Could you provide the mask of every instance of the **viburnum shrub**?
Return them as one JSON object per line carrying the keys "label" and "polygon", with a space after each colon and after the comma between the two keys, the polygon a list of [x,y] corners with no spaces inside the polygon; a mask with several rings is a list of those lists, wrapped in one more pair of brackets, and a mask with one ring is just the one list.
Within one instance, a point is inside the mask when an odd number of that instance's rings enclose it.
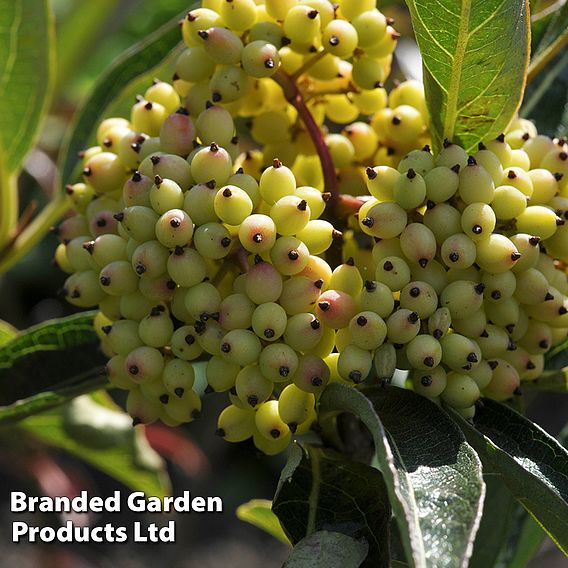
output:
{"label": "viburnum shrub", "polygon": [[[390,81],[399,34],[372,0],[265,0],[205,0],[183,17],[172,79],[149,83],[123,116],[106,116],[96,124],[95,142],[81,153],[82,176],[66,186],[67,200],[76,213],[57,226],[56,263],[69,275],[63,288],[67,301],[80,308],[97,308],[94,320],[111,386],[127,391],[126,407],[135,424],[161,421],[171,427],[200,418],[204,373],[207,393],[225,393],[226,406],[218,417],[216,433],[228,442],[251,441],[262,454],[274,455],[291,448],[272,508],[293,545],[290,566],[467,566],[491,566],[505,540],[535,528],[523,515],[507,538],[502,496],[519,501],[565,552],[568,545],[568,462],[563,447],[523,416],[522,393],[536,388],[565,390],[562,354],[568,333],[568,145],[563,138],[539,134],[534,123],[518,114],[527,77],[530,17],[525,2],[408,2],[424,67],[424,80]],[[530,80],[551,62],[566,39],[566,30],[551,35],[567,17],[563,13],[542,16],[534,33]],[[309,547],[317,547],[322,558],[305,561]]]}

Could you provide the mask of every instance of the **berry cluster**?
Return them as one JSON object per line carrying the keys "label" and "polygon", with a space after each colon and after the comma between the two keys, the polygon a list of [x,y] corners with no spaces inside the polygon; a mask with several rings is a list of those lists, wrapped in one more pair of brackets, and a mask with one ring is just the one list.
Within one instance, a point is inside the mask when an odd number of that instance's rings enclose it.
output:
{"label": "berry cluster", "polygon": [[[76,213],[56,228],[61,241],[54,257],[69,275],[64,287],[67,300],[78,307],[100,307],[95,323],[108,362],[109,381],[128,392],[127,407],[136,422],[162,421],[172,426],[197,418],[201,409],[192,362],[205,359],[208,390],[228,394],[229,404],[218,418],[218,433],[234,443],[252,437],[256,446],[268,455],[284,450],[293,436],[308,431],[317,419],[317,399],[330,382],[390,381],[397,369],[410,371],[407,387],[471,416],[480,394],[502,400],[513,396],[522,381],[536,379],[543,369],[543,355],[568,333],[568,284],[563,262],[567,261],[568,149],[564,141],[539,136],[531,123],[517,119],[506,135],[482,145],[474,156],[448,141],[437,157],[430,152],[422,85],[412,81],[398,84],[388,95],[383,87],[397,35],[372,0],[345,0],[337,6],[325,0],[211,0],[189,13],[181,25],[185,47],[177,62],[173,84],[157,81],[133,104],[130,119],[108,118],[97,129],[97,145],[83,152],[83,181],[66,188]],[[234,121],[241,117],[258,149],[241,152]],[[346,211],[338,191],[349,196]]]}
{"label": "berry cluster", "polygon": [[[462,148],[447,141],[439,155],[434,158],[428,147],[408,153],[395,169],[384,165],[367,169],[370,196],[357,213],[358,228],[373,239],[361,261],[364,271],[375,278],[366,282],[367,294],[396,297],[396,307],[381,312],[381,336],[394,345],[396,368],[409,370],[413,390],[429,397],[440,399],[471,417],[480,394],[504,401],[517,393],[521,382],[537,379],[543,371],[544,354],[568,333],[568,283],[563,263],[568,261],[567,233],[568,189],[564,175],[568,173],[568,155],[565,141],[538,136],[533,124],[518,118],[511,127],[510,133],[480,146],[476,155],[468,155]],[[358,353],[358,360],[369,362],[369,354]],[[355,343],[346,333],[345,346]]]}

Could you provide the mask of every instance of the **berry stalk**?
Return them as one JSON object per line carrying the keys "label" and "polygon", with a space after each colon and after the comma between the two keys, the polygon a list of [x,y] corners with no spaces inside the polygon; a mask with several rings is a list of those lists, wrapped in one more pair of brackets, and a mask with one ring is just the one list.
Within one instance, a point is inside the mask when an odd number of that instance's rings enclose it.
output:
{"label": "berry stalk", "polygon": [[335,166],[328,147],[325,142],[321,131],[308,108],[298,87],[291,77],[279,69],[271,78],[280,85],[288,102],[294,106],[302,120],[313,142],[319,157],[323,171],[325,190],[331,194],[330,202],[332,210],[335,207],[339,197],[339,192],[337,179],[335,171]]}

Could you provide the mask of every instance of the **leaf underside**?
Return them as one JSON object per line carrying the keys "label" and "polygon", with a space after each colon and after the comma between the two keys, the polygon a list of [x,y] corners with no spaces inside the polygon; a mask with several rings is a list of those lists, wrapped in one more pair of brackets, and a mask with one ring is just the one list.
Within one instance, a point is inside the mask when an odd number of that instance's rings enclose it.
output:
{"label": "leaf underside", "polygon": [[288,560],[284,563],[283,568],[357,568],[361,566],[367,554],[368,547],[366,541],[359,541],[341,533],[326,531],[318,531],[302,539],[293,550]]}
{"label": "leaf underside", "polygon": [[364,566],[387,567],[389,560],[388,529],[391,512],[385,485],[379,472],[367,465],[344,460],[340,455],[329,457],[319,450],[311,449],[306,454],[298,446],[293,449],[294,453],[301,452],[301,456],[291,455],[288,468],[283,471],[272,508],[294,545],[317,530],[328,530],[342,533],[358,540],[365,539],[368,544],[368,554]]}
{"label": "leaf underside", "polygon": [[344,411],[357,415],[370,430],[374,438],[376,451],[376,465],[383,474],[408,561],[417,566],[462,566],[470,556],[474,537],[478,526],[484,492],[480,463],[476,455],[459,430],[441,409],[426,399],[404,389],[395,388],[368,387],[359,391],[335,383],[326,389],[320,403],[320,412]]}

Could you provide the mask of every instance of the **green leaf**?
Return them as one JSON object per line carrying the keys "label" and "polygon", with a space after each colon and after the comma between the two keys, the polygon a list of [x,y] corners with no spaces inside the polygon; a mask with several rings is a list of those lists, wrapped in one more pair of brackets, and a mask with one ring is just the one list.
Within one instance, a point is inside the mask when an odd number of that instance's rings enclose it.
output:
{"label": "green leaf", "polygon": [[236,515],[240,520],[248,523],[258,528],[271,535],[282,542],[289,545],[290,543],[283,530],[277,517],[272,510],[272,501],[263,499],[254,499],[239,506],[236,511]]}
{"label": "green leaf", "polygon": [[34,143],[42,118],[50,99],[54,61],[54,27],[48,0],[0,0],[0,109],[0,145],[4,150],[4,163],[10,172],[17,172],[24,158]]}
{"label": "green leaf", "polygon": [[78,396],[105,387],[108,383],[106,377],[103,373],[104,367],[93,369],[92,374],[84,374],[77,377],[76,384],[68,386],[63,386],[42,392],[19,400],[7,406],[0,406],[0,426],[14,423],[33,415],[59,406],[66,403]]}
{"label": "green leaf", "polygon": [[0,347],[6,343],[11,340],[18,334],[18,330],[10,324],[4,320],[0,320]]}
{"label": "green leaf", "polygon": [[[528,512],[519,504],[517,504],[516,521],[513,530],[508,539],[507,549],[502,557],[503,563],[509,568],[524,568],[528,563],[539,551],[544,541],[547,537],[546,533]],[[565,447],[568,440],[568,426],[567,424],[561,433],[557,437],[558,441]]]}
{"label": "green leaf", "polygon": [[43,405],[59,404],[74,392],[81,392],[83,388],[92,388],[92,381],[101,386],[101,373],[104,369],[105,359],[98,347],[99,342],[92,325],[94,312],[85,312],[57,320],[48,321],[21,332],[17,337],[0,347],[0,405],[0,422],[14,419],[30,411],[40,411]]}
{"label": "green leaf", "polygon": [[67,408],[54,410],[30,417],[19,425],[37,439],[51,446],[65,451],[85,461],[94,467],[118,480],[133,490],[142,491],[148,496],[164,497],[170,493],[170,487],[163,460],[148,445],[140,427],[133,428],[131,419],[124,412],[110,409],[96,403],[89,397],[81,397],[71,402]]}
{"label": "green leaf", "polygon": [[300,541],[294,548],[286,562],[284,563],[283,568],[359,568],[367,555],[367,543],[336,532],[318,531]]}
{"label": "green leaf", "polygon": [[485,474],[484,479],[486,486],[486,492],[480,526],[476,536],[472,555],[468,568],[484,568],[496,566],[503,548],[506,544],[513,520],[513,514],[517,505],[515,498],[507,488],[500,477],[493,474]]}
{"label": "green leaf", "polygon": [[297,543],[320,530],[339,532],[358,540],[364,539],[368,544],[368,554],[365,565],[378,567],[389,566],[388,528],[391,512],[388,497],[383,479],[377,470],[364,464],[347,461],[341,456],[332,456],[310,446],[305,453],[299,446],[294,446],[289,461],[282,473],[272,507],[292,543]]}
{"label": "green leaf", "polygon": [[144,40],[136,44],[122,54],[98,80],[90,96],[79,113],[75,118],[62,153],[63,158],[60,164],[62,187],[66,184],[73,181],[74,172],[79,162],[78,153],[87,146],[95,131],[98,123],[103,116],[108,105],[127,87],[129,82],[144,73],[148,73],[163,60],[180,41],[180,34],[178,24],[180,18],[176,18],[157,30]]}
{"label": "green leaf", "polygon": [[536,521],[529,515],[527,515],[521,529],[517,534],[517,547],[512,558],[507,565],[510,568],[524,568],[530,559],[534,557],[541,547],[546,537],[546,533]]}
{"label": "green leaf", "polygon": [[432,137],[435,149],[439,150],[443,140],[447,138],[461,145],[468,151],[473,151],[479,142],[494,138],[503,132],[518,109],[522,99],[529,56],[529,20],[527,1],[508,0],[407,0],[417,41],[423,58],[424,80],[427,104],[430,112]]}
{"label": "green leaf", "polygon": [[456,416],[465,434],[482,459],[485,468],[500,475],[505,483],[516,498],[540,524],[566,555],[568,551],[568,452],[552,437],[539,427],[505,405],[489,400],[484,400],[484,405],[476,411],[474,426]]}
{"label": "green leaf", "polygon": [[462,566],[469,558],[480,515],[484,491],[479,460],[458,429],[438,406],[406,389],[373,387],[365,388],[360,391],[334,383],[325,390],[320,402],[320,414],[336,411],[349,412],[358,416],[374,437],[376,456],[374,464],[383,474],[408,561],[412,565]]}

